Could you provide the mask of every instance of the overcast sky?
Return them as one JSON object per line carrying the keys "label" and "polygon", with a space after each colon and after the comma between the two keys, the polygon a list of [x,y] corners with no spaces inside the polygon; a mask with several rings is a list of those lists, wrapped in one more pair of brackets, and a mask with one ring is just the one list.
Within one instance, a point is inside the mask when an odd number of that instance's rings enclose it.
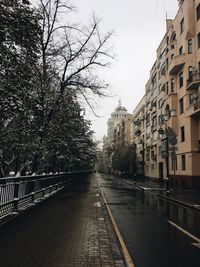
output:
{"label": "overcast sky", "polygon": [[122,103],[128,110],[131,114],[144,93],[145,85],[149,78],[149,72],[156,58],[156,50],[165,33],[165,25],[166,13],[168,18],[174,18],[178,8],[178,0],[145,0],[141,1],[135,0],[126,0],[122,1],[116,0],[71,0],[73,4],[77,7],[77,12],[74,19],[87,24],[93,12],[100,18],[102,18],[102,30],[107,31],[114,30],[114,34],[111,42],[114,46],[114,52],[116,55],[116,59],[110,69],[106,69],[103,73],[103,77],[106,78],[107,82],[110,86],[112,93],[115,97],[104,99],[98,102],[98,106],[96,106],[96,113],[101,117],[97,119],[91,113],[89,117],[93,124],[93,128],[96,133],[96,138],[100,139],[106,134],[107,126],[107,121],[111,113],[118,104],[119,97],[121,97]]}
{"label": "overcast sky", "polygon": [[115,97],[101,100],[96,110],[100,118],[96,119],[94,116],[90,115],[97,138],[101,138],[106,133],[107,127],[107,120],[111,113],[117,105],[119,97],[121,97],[122,103],[131,113],[143,95],[145,85],[148,80],[150,70],[156,58],[156,50],[163,37],[165,30],[165,25],[166,13],[168,18],[174,18],[178,8],[178,0],[144,0],[146,1],[130,0],[119,1],[113,0],[73,0],[73,3],[77,6],[78,10],[77,18],[85,24],[93,11],[102,19],[102,29],[105,31],[114,30],[114,35],[112,41],[114,45],[114,51],[117,55],[116,59],[113,63],[112,67],[104,72],[104,76],[107,80],[112,90]]}

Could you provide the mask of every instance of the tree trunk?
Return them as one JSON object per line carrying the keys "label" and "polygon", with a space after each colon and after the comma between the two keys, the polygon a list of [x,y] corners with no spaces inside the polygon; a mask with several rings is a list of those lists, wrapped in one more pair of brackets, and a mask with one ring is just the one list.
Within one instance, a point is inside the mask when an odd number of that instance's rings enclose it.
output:
{"label": "tree trunk", "polygon": [[37,172],[39,167],[38,154],[37,154],[35,155],[34,156],[32,166],[32,171],[31,172],[32,174]]}

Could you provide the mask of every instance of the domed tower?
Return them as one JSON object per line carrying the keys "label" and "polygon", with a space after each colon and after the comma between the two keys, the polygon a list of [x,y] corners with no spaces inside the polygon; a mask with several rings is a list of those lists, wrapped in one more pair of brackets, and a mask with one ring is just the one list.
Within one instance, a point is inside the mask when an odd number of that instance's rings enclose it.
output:
{"label": "domed tower", "polygon": [[107,134],[107,140],[109,144],[112,144],[114,136],[114,131],[116,127],[121,121],[123,119],[127,116],[128,113],[126,108],[121,105],[121,101],[120,99],[117,107],[116,107],[114,112],[111,113],[111,118],[109,118],[107,123],[108,127]]}

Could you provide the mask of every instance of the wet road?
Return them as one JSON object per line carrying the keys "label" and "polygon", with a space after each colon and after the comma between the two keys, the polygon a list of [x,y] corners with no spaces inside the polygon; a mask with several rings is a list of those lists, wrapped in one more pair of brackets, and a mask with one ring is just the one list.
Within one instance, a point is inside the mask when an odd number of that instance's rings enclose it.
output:
{"label": "wet road", "polygon": [[[124,183],[119,179],[111,176],[101,175],[97,174],[98,182],[102,192],[107,202],[118,225],[120,231],[135,265],[138,267],[200,267],[200,213],[187,208],[178,206],[175,204],[167,202],[166,200],[157,198],[155,193],[148,191],[144,192]],[[193,235],[194,236],[189,236],[188,232]]]}

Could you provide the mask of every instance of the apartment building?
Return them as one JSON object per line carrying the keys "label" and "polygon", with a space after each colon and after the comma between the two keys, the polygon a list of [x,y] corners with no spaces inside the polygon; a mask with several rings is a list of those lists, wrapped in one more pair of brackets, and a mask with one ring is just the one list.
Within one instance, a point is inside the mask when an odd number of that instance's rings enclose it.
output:
{"label": "apartment building", "polygon": [[144,176],[145,172],[145,164],[147,167],[147,161],[145,157],[146,145],[146,124],[145,119],[146,109],[145,104],[146,106],[146,95],[143,96],[143,97],[136,107],[133,112],[133,129],[134,139],[133,141],[135,145],[136,149],[136,157],[137,175],[139,175]]}
{"label": "apartment building", "polygon": [[134,139],[133,136],[133,115],[131,114],[126,114],[126,116],[125,118],[121,120],[121,122],[116,125],[114,132],[114,143],[113,141],[114,147],[116,147],[120,145],[129,145],[133,144]]}
{"label": "apartment building", "polygon": [[[132,115],[128,113],[126,108],[121,104],[121,100],[120,99],[118,105],[115,109],[113,113],[112,111],[110,118],[108,119],[107,126],[107,136],[104,136],[103,141],[103,146],[101,160],[101,164],[100,171],[104,172],[105,173],[111,173],[112,171],[112,154],[116,145],[120,143],[121,144],[125,142],[129,142],[130,138],[130,130],[129,130],[132,124],[130,121],[131,121],[131,117]],[[132,137],[133,139],[133,134]]]}
{"label": "apartment building", "polygon": [[[144,98],[142,100],[145,120],[144,123],[144,129],[140,132],[135,131],[135,140],[136,144],[140,143],[137,148],[139,152],[143,145],[143,154],[145,176],[162,179],[166,177],[170,178],[171,185],[176,185],[186,187],[200,187],[200,169],[198,165],[200,164],[200,0],[181,0],[179,3],[179,9],[175,18],[172,20],[166,20],[166,33],[157,50],[157,56],[156,61],[150,72],[150,78],[146,85]],[[139,105],[134,112],[134,120],[137,125],[137,119],[140,110]]]}
{"label": "apartment building", "polygon": [[110,145],[112,145],[114,140],[114,132],[116,128],[121,121],[126,118],[126,117],[128,113],[125,107],[122,106],[121,101],[120,99],[118,105],[115,109],[114,112],[111,113],[111,117],[108,119],[107,126],[108,124],[107,133],[107,143]]}

